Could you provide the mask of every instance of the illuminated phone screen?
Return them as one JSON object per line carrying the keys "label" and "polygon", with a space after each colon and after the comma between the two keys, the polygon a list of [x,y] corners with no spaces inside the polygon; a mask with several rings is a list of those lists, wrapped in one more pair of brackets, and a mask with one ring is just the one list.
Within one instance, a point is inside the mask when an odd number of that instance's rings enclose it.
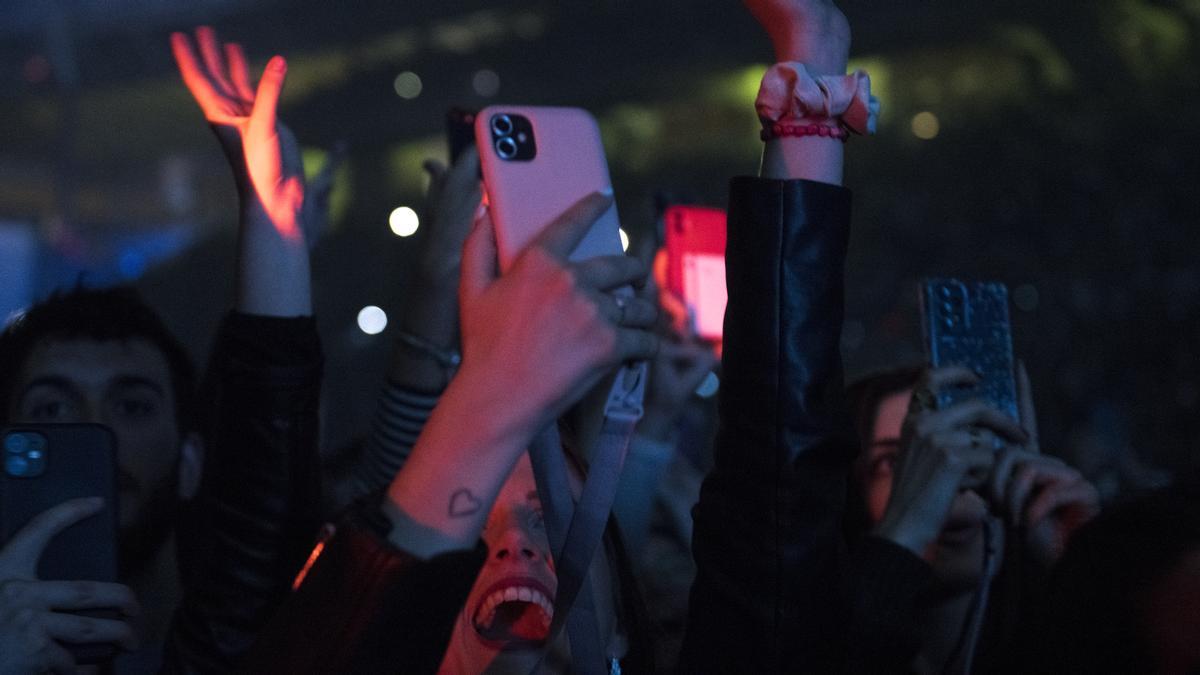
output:
{"label": "illuminated phone screen", "polygon": [[682,258],[683,278],[685,295],[696,333],[704,339],[719,340],[722,336],[723,322],[727,301],[727,294],[724,257],[720,255],[689,253],[683,253]]}

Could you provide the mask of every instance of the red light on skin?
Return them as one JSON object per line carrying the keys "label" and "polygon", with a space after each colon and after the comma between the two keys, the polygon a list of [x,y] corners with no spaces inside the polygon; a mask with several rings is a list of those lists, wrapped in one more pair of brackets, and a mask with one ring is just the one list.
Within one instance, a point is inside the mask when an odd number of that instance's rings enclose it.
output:
{"label": "red light on skin", "polygon": [[295,578],[291,587],[295,592],[302,584],[310,570],[322,554],[325,549],[326,543],[336,532],[336,527],[331,524],[327,524],[323,527],[319,540],[310,553],[304,565]]}

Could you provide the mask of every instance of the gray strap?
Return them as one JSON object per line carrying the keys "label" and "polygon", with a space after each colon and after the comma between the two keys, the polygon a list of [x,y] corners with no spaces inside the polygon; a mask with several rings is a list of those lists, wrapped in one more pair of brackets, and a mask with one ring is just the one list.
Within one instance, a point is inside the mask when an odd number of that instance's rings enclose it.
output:
{"label": "gray strap", "polygon": [[530,456],[543,509],[558,581],[554,604],[555,608],[547,643],[552,642],[565,624],[571,643],[573,667],[585,675],[605,675],[609,667],[596,621],[595,605],[588,579],[588,572],[608,521],[628,446],[641,411],[641,401],[645,383],[646,365],[639,363],[622,368],[613,385],[605,411],[605,417],[578,505],[572,500],[568,470],[556,426],[552,426],[539,434],[531,448]]}

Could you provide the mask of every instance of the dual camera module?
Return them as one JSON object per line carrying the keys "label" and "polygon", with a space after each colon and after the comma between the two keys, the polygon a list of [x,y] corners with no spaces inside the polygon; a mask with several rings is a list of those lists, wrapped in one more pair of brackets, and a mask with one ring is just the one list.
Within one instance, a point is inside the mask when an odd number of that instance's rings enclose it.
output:
{"label": "dual camera module", "polygon": [[490,120],[490,127],[493,147],[500,158],[506,161],[531,161],[536,155],[536,143],[534,137],[532,125],[526,117],[520,115],[500,113],[492,116]]}
{"label": "dual camera module", "polygon": [[45,470],[47,438],[37,432],[27,431],[12,431],[6,433],[3,439],[3,463],[6,474],[13,477],[24,478],[31,478],[42,474]]}

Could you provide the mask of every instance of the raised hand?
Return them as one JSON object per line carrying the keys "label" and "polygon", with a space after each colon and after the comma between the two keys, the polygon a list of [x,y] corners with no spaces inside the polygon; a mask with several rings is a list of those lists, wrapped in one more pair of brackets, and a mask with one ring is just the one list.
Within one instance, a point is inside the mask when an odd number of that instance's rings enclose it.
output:
{"label": "raised hand", "polygon": [[450,168],[434,160],[426,161],[424,168],[430,177],[430,186],[426,196],[426,218],[428,223],[421,240],[421,252],[419,258],[420,273],[427,282],[439,283],[448,278],[457,284],[464,244],[474,222],[474,217],[482,198],[482,186],[479,178],[480,162],[478,151],[473,147],[467,147]]}
{"label": "raised hand", "polygon": [[744,0],[746,7],[767,32],[775,49],[777,62],[794,61],[806,64],[814,74],[845,74],[851,38],[850,27],[843,13],[829,0]]}
{"label": "raised hand", "polygon": [[[669,440],[672,430],[690,398],[704,379],[720,362],[712,346],[699,341],[692,332],[685,305],[670,292],[660,288],[651,273],[639,295],[661,307],[668,320],[658,322],[660,334],[665,334],[659,343],[659,351],[650,364],[643,418],[638,423],[637,431],[639,435],[660,442]],[[648,264],[654,257],[654,250],[651,246],[639,252],[639,257]]]}
{"label": "raised hand", "polygon": [[1017,377],[1022,424],[1030,439],[1023,447],[1005,449],[997,459],[989,484],[988,494],[993,510],[1019,532],[1027,549],[1044,566],[1049,567],[1061,556],[1072,534],[1100,512],[1099,491],[1078,471],[1057,458],[1042,455],[1038,440],[1036,415],[1029,378],[1024,365],[1019,364]]}
{"label": "raised hand", "polygon": [[641,281],[647,271],[635,257],[607,256],[574,263],[567,258],[592,225],[611,206],[611,196],[592,195],[578,202],[553,222],[516,260],[504,276],[499,275],[494,229],[486,210],[481,208],[463,251],[460,290],[462,363],[422,432],[407,462],[394,479],[381,508],[392,523],[389,541],[421,558],[474,545],[502,484],[537,433],[577,402],[607,373],[623,362],[653,358],[658,340],[649,329],[658,317],[654,305],[642,298],[617,299],[609,291]]}
{"label": "raised hand", "polygon": [[[241,47],[233,43],[220,44],[212,28],[201,26],[196,31],[195,40],[201,55],[199,59],[188,37],[180,32],[171,35],[172,49],[183,80],[209,122],[215,126],[237,174],[243,168],[256,198],[279,234],[288,239],[298,239],[303,235],[298,224],[304,196],[304,183],[300,155],[294,137],[277,123],[276,109],[287,71],[286,61],[278,55],[268,62],[256,90],[251,86],[245,55]],[[235,160],[244,156],[244,168]]]}
{"label": "raised hand", "polygon": [[979,488],[991,473],[995,458],[990,433],[1017,445],[1027,442],[1028,436],[1015,421],[981,401],[968,401],[938,411],[931,407],[938,391],[947,386],[975,384],[979,378],[967,368],[950,367],[932,370],[926,373],[914,388],[913,401],[902,428],[900,443],[900,457],[888,503],[876,532],[921,555],[938,537],[960,488]]}
{"label": "raised hand", "polygon": [[57,673],[75,673],[76,665],[71,655],[60,643],[114,643],[129,651],[137,648],[137,639],[129,624],[124,621],[80,616],[69,612],[90,609],[117,609],[127,616],[138,614],[138,604],[129,588],[120,584],[92,581],[73,581],[37,580],[36,568],[43,551],[54,537],[71,525],[97,513],[103,505],[100,499],[86,498],[68,501],[37,516],[8,541],[0,551],[0,675],[52,672]]}
{"label": "raised hand", "polygon": [[505,276],[498,278],[494,235],[490,219],[485,210],[465,246],[460,294],[463,353],[462,374],[480,368],[497,369],[496,375],[478,380],[486,386],[503,386],[521,390],[513,405],[536,417],[539,427],[561,415],[605,374],[620,363],[652,358],[658,349],[658,339],[650,332],[658,313],[651,302],[638,297],[618,299],[609,292],[629,284],[640,284],[646,275],[645,265],[633,256],[605,256],[572,263],[567,258],[592,225],[611,204],[611,197],[596,194],[579,201],[554,222],[519,256]]}

